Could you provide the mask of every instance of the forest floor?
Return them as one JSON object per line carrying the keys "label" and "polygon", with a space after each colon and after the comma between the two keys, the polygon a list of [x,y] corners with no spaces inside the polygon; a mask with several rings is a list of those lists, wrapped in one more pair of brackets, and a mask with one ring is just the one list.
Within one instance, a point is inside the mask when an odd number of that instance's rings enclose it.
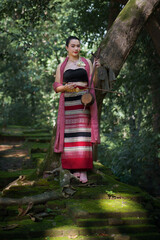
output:
{"label": "forest floor", "polygon": [[28,149],[25,149],[23,146],[24,141],[16,141],[12,142],[8,141],[4,141],[2,145],[1,143],[0,150],[0,159],[1,157],[0,164],[0,169],[3,171],[11,171],[23,169],[24,165],[26,165],[26,166],[30,164],[30,157]]}
{"label": "forest floor", "polygon": [[[65,240],[69,239],[94,240],[102,239],[109,240],[160,240],[160,200],[155,198],[137,187],[128,185],[121,182],[112,174],[111,170],[97,161],[94,165],[95,172],[89,172],[89,182],[86,184],[81,184],[76,181],[72,181],[71,184],[73,191],[71,195],[60,197],[55,200],[46,201],[44,204],[12,205],[4,206],[0,204],[0,240],[6,240],[34,239],[41,240]],[[50,176],[46,178],[37,178],[35,169],[43,160],[50,142],[51,132],[47,129],[34,129],[26,127],[22,127],[10,126],[0,132],[0,184],[1,198],[22,198],[25,196],[31,196],[54,190],[55,192],[61,188],[58,175]],[[20,177],[18,176],[24,176],[30,181],[34,180],[34,185],[8,185]]]}

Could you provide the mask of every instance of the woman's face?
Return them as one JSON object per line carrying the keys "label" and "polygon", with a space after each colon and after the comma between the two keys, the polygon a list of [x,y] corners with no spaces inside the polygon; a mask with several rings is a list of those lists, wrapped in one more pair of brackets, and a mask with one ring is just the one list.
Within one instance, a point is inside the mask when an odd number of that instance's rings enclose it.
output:
{"label": "woman's face", "polygon": [[67,52],[68,50],[68,55],[71,56],[75,57],[79,56],[80,48],[80,44],[79,40],[75,39],[71,39],[73,40],[70,40],[68,47],[66,45]]}

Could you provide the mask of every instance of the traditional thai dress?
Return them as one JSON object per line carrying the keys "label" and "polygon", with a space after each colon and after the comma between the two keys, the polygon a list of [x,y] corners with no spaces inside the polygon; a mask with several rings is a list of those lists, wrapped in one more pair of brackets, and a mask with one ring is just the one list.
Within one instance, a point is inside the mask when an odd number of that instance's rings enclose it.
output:
{"label": "traditional thai dress", "polygon": [[[96,100],[91,107],[84,110],[84,106],[81,102],[81,96],[87,91],[86,88],[89,84],[90,79],[89,66],[88,61],[84,58],[80,59],[86,64],[85,69],[81,68],[73,70],[74,69],[69,69],[64,72],[68,59],[67,57],[62,64],[60,69],[61,79],[60,83],[54,83],[53,86],[55,90],[65,82],[71,83],[75,83],[75,92],[69,92],[61,93],[59,104],[59,108],[57,122],[57,132],[54,147],[54,152],[61,152],[61,156],[62,168],[67,169],[90,169],[93,167],[92,154],[92,143],[99,143],[100,141],[99,134],[97,109]],[[94,90],[92,88],[92,94],[95,96]],[[78,92],[76,90],[78,86]]]}
{"label": "traditional thai dress", "polygon": [[75,70],[71,69],[66,70],[63,75],[63,82],[68,83],[75,83],[75,87],[72,91],[74,92],[65,92],[64,96],[65,98],[65,119],[64,142],[64,150],[62,154],[61,153],[62,168],[67,169],[93,169],[92,152],[91,133],[90,112],[89,108],[84,109],[84,105],[81,102],[81,96],[87,91],[86,87],[88,86],[88,78],[86,70],[81,68]]}

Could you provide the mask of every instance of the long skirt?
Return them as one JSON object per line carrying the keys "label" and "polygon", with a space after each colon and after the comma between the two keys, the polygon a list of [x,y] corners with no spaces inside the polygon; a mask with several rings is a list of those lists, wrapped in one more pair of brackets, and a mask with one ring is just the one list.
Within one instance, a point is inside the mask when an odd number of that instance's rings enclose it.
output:
{"label": "long skirt", "polygon": [[93,168],[92,151],[91,134],[90,113],[89,109],[84,109],[84,107],[82,103],[81,102],[81,97],[84,92],[77,92],[79,93],[73,92],[75,93],[65,93],[65,122],[64,145],[64,150],[61,156],[62,168],[65,169],[91,169]]}

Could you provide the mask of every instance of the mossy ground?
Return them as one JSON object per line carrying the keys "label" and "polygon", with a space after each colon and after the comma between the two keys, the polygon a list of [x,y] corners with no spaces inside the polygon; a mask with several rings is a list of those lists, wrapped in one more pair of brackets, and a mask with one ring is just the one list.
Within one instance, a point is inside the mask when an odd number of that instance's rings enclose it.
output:
{"label": "mossy ground", "polygon": [[[18,216],[18,206],[10,206],[0,208],[0,232],[1,240],[12,239],[16,240],[21,239],[65,240],[74,238],[78,240],[106,239],[117,240],[118,235],[129,236],[131,240],[135,240],[139,239],[143,240],[160,239],[160,235],[154,223],[160,219],[160,201],[154,198],[139,188],[122,183],[112,174],[111,170],[97,161],[94,165],[94,171],[89,172],[89,180],[88,184],[82,184],[74,182],[71,183],[76,191],[74,195],[67,198],[63,198],[52,201],[49,201],[39,208],[46,212],[50,212],[50,215],[36,222],[30,219],[29,214],[22,217]],[[56,190],[60,188],[58,177],[37,178],[36,173],[36,166],[41,163],[37,162],[44,160],[45,152],[49,145],[47,142],[30,142],[28,137],[24,145],[29,148],[31,157],[34,162],[34,168],[9,172],[0,171],[0,180],[5,184],[8,180],[8,183],[19,177],[21,175],[25,175],[27,180],[35,180],[34,186],[21,186],[11,187],[10,190],[5,192],[3,196],[17,198],[34,195],[48,191]],[[10,131],[14,130],[17,135],[23,130],[27,134],[32,135],[33,139],[33,129],[21,128],[20,132],[15,126],[9,129]],[[4,230],[3,227],[17,223],[17,228],[10,230]],[[45,138],[45,133],[42,137],[39,130],[34,134],[38,134],[39,138]],[[28,206],[22,206],[26,209]]]}

